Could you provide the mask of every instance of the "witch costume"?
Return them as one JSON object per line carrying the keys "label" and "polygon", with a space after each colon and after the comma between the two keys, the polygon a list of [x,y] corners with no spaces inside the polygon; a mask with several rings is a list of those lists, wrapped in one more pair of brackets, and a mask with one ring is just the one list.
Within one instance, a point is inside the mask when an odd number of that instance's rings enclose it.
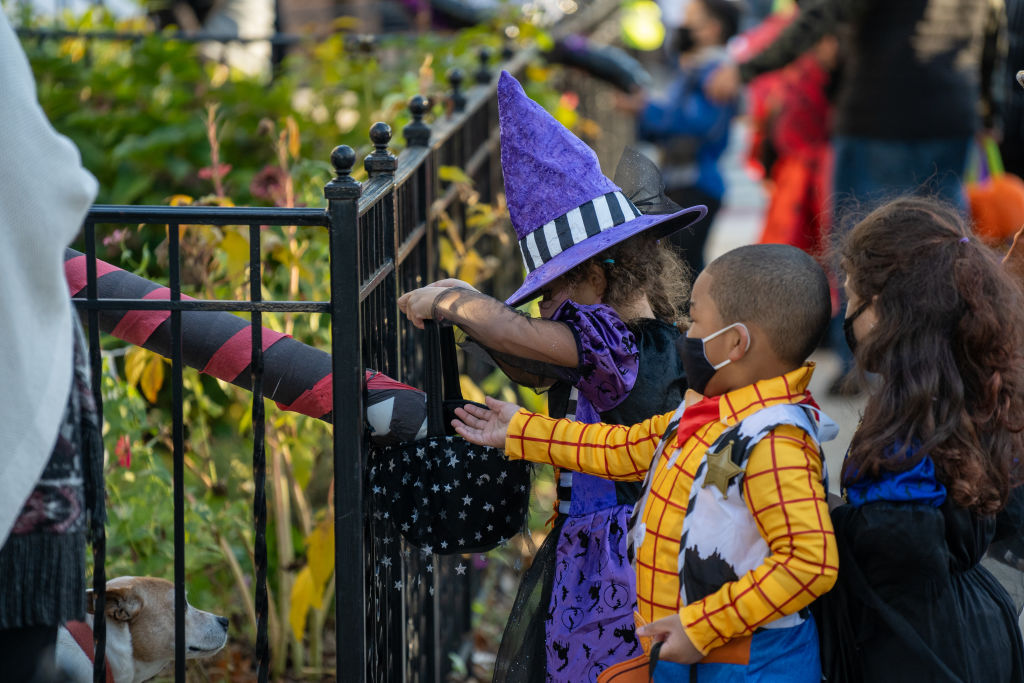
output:
{"label": "witch costume", "polygon": [[[630,656],[637,647],[633,614],[636,601],[634,576],[626,556],[626,521],[639,492],[639,484],[614,482],[588,475],[556,472],[559,502],[556,523],[523,578],[498,654],[493,681],[594,681],[603,669]],[[665,198],[656,166],[628,149],[613,182],[603,175],[594,152],[526,96],[516,79],[503,71],[498,86],[502,165],[509,210],[528,272],[523,284],[506,302],[514,307],[538,295],[540,290],[590,258],[646,230],[660,239],[703,218],[705,207],[682,209]],[[557,380],[549,395],[550,412],[582,421],[630,424],[678,404],[687,386],[675,343],[681,332],[667,322],[651,319],[624,322],[609,305],[583,305],[567,299],[550,319],[568,324],[575,338],[579,361],[577,368],[555,367],[488,351],[516,382],[538,386]],[[483,295],[461,292],[468,300]],[[519,315],[507,308],[498,314]]]}

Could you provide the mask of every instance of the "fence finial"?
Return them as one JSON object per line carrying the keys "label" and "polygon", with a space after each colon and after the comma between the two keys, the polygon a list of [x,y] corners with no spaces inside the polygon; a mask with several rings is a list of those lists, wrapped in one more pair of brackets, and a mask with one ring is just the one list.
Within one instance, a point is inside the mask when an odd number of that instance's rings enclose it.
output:
{"label": "fence finial", "polygon": [[452,87],[452,91],[449,99],[452,105],[453,112],[460,112],[465,109],[466,101],[466,97],[461,91],[461,86],[464,80],[464,75],[461,69],[455,68],[448,73],[448,80]]}
{"label": "fence finial", "polygon": [[355,150],[347,145],[341,145],[334,148],[331,154],[331,162],[337,176],[325,186],[324,192],[326,199],[357,199],[361,194],[361,183],[351,177],[351,172],[356,160]]}
{"label": "fence finial", "polygon": [[364,167],[370,177],[381,175],[393,175],[397,165],[397,158],[389,152],[387,148],[392,136],[391,127],[383,122],[376,122],[370,127],[369,136],[376,149],[364,159]]}
{"label": "fence finial", "polygon": [[477,83],[483,85],[489,84],[491,80],[491,73],[489,69],[489,63],[491,56],[490,50],[483,46],[478,52],[478,57],[479,65],[474,76]]}
{"label": "fence finial", "polygon": [[431,133],[430,127],[423,121],[423,117],[428,109],[428,100],[421,95],[416,94],[409,101],[408,106],[412,119],[403,129],[403,135],[408,147],[425,147],[429,145]]}

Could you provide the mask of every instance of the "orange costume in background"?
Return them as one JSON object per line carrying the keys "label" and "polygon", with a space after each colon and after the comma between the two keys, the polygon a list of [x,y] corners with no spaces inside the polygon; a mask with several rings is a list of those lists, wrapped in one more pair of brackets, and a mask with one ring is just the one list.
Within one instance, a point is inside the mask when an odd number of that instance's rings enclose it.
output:
{"label": "orange costume in background", "polygon": [[[817,256],[830,226],[829,204],[832,157],[830,141],[832,108],[827,96],[830,74],[812,50],[782,69],[758,76],[749,84],[748,109],[751,121],[751,142],[747,162],[752,172],[770,182],[769,201],[759,242],[789,244]],[[745,61],[762,50],[793,20],[794,11],[775,14],[742,36],[733,55],[737,61]]]}
{"label": "orange costume in background", "polygon": [[687,410],[711,418],[698,425],[688,425],[684,412],[679,432],[689,435],[680,446],[674,434],[655,464],[651,460],[674,414],[658,415],[632,427],[575,423],[520,410],[509,425],[505,447],[509,457],[536,461],[617,480],[644,480],[650,467],[657,467],[650,480],[647,500],[640,522],[644,530],[636,554],[638,610],[647,622],[678,613],[689,638],[703,654],[789,614],[795,614],[831,588],[836,578],[838,557],[822,479],[822,459],[816,439],[793,425],[779,425],[751,449],[742,485],[744,502],[769,550],[766,559],[756,568],[721,586],[717,591],[684,605],[680,595],[680,540],[694,476],[710,445],[725,431],[761,409],[781,404],[801,404],[810,398],[806,389],[814,368],[811,363],[784,375],[761,381],[719,396],[716,413],[708,398]]}

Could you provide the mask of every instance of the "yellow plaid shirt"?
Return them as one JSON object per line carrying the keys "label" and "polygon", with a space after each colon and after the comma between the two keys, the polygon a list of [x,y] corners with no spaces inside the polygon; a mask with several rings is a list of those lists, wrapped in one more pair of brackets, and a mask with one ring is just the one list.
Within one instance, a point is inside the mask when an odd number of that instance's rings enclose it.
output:
{"label": "yellow plaid shirt", "polygon": [[[668,443],[660,459],[664,464],[677,449],[682,452],[671,467],[661,466],[655,472],[643,518],[647,530],[636,557],[638,606],[641,616],[649,622],[677,612],[690,640],[704,654],[734,638],[750,634],[759,626],[801,609],[834,586],[838,557],[823,484],[821,454],[811,437],[798,428],[783,424],[757,444],[750,454],[743,483],[744,499],[772,553],[761,565],[704,598],[681,606],[677,560],[685,511],[696,469],[707,449],[723,431],[762,408],[783,403],[798,403],[805,400],[814,365],[809,363],[785,375],[761,381],[722,395],[719,404],[720,419],[699,427],[680,449]],[[556,420],[521,410],[509,425],[505,446],[510,459],[526,459],[618,480],[644,480],[656,448],[673,415],[669,412],[629,427]]]}

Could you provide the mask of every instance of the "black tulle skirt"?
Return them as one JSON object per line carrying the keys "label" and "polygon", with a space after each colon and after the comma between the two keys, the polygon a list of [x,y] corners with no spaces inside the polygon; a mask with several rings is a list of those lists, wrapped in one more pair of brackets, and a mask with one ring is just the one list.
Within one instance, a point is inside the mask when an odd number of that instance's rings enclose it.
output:
{"label": "black tulle skirt", "polygon": [[819,628],[824,679],[836,683],[903,683],[909,681],[990,683],[1024,681],[1024,646],[1013,601],[995,577],[979,563],[992,536],[994,521],[978,518],[948,503],[939,508],[916,504],[879,502],[856,507],[842,505],[832,513],[840,555],[839,579],[834,589],[817,601],[813,607]]}

